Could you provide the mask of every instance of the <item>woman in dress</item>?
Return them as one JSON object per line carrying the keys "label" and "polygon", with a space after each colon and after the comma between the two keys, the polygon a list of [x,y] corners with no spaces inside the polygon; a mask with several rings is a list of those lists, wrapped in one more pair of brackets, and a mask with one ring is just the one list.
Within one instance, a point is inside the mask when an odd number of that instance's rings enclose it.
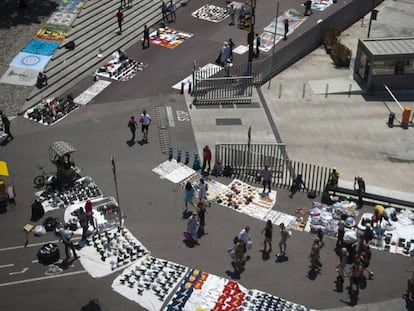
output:
{"label": "woman in dress", "polygon": [[265,227],[262,231],[262,234],[263,232],[265,236],[264,243],[264,248],[263,252],[267,252],[267,245],[269,245],[269,252],[273,251],[272,250],[272,233],[273,231],[272,224],[271,220],[268,220]]}
{"label": "woman in dress", "polygon": [[188,221],[188,225],[187,229],[190,233],[195,244],[199,245],[198,240],[198,235],[197,235],[199,224],[198,216],[196,211],[194,211]]}
{"label": "woman in dress", "polygon": [[191,182],[187,182],[185,186],[184,193],[184,197],[185,209],[184,213],[187,213],[188,211],[188,203],[190,203],[194,208],[195,206],[193,202],[195,192],[193,187],[192,186]]}

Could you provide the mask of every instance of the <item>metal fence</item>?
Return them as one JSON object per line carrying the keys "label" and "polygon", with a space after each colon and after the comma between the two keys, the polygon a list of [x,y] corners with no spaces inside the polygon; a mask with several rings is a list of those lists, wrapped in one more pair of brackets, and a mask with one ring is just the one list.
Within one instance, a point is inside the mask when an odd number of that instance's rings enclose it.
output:
{"label": "metal fence", "polygon": [[298,174],[302,175],[307,191],[315,191],[318,193],[322,193],[329,178],[330,168],[286,159],[284,155],[286,146],[282,144],[216,144],[215,149],[215,159],[221,161],[224,166],[229,165],[233,168],[233,177],[252,183],[257,182],[256,177],[265,166],[269,166],[273,172],[272,186],[280,188],[289,188],[292,184],[293,180]]}

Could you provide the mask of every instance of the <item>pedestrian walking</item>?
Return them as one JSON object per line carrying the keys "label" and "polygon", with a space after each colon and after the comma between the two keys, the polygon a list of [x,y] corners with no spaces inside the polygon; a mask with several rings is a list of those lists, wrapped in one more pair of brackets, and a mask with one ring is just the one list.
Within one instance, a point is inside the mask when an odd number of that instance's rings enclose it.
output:
{"label": "pedestrian walking", "polygon": [[365,183],[364,179],[360,176],[356,176],[354,180],[354,190],[357,190],[358,192],[358,197],[357,208],[362,208],[363,206],[363,193],[365,193]]}
{"label": "pedestrian walking", "polygon": [[150,32],[148,27],[146,26],[148,25],[144,25],[143,38],[142,44],[142,48],[145,49],[150,47]]}
{"label": "pedestrian walking", "polygon": [[295,194],[301,187],[301,186],[305,187],[305,184],[302,178],[302,175],[300,174],[299,173],[293,181],[292,185],[290,189],[290,192],[289,197],[292,198]]}
{"label": "pedestrian walking", "polygon": [[86,213],[83,208],[84,207],[80,207],[79,210],[78,217],[79,223],[82,229],[82,236],[81,240],[83,241],[87,240],[86,239],[88,228],[88,219]]}
{"label": "pedestrian walking", "polygon": [[360,258],[356,258],[350,274],[350,281],[348,289],[349,289],[350,293],[358,293],[361,281],[364,271],[364,269],[360,262]]}
{"label": "pedestrian walking", "polygon": [[310,260],[310,268],[319,272],[321,270],[322,264],[320,261],[320,250],[322,247],[320,241],[320,240],[317,236],[312,243],[311,251],[308,257]]}
{"label": "pedestrian walking", "polygon": [[132,7],[133,3],[133,0],[128,0],[128,7]]}
{"label": "pedestrian walking", "polygon": [[245,263],[246,261],[244,256],[245,252],[245,246],[242,240],[239,240],[236,244],[233,249],[234,249],[235,267],[235,271],[240,273],[241,272],[244,270]]}
{"label": "pedestrian walking", "polygon": [[341,252],[339,258],[340,262],[336,267],[336,272],[338,272],[338,280],[342,283],[344,282],[345,270],[348,261],[349,253],[347,249],[348,248],[343,247],[341,250]]}
{"label": "pedestrian walking", "polygon": [[205,182],[204,178],[200,178],[198,186],[199,189],[198,194],[198,202],[203,202],[205,199],[210,208],[211,204],[207,197],[208,186]]}
{"label": "pedestrian walking", "polygon": [[205,220],[206,208],[204,202],[198,202],[197,207],[197,213],[199,220],[199,225],[198,236],[201,236],[205,234]]}
{"label": "pedestrian walking", "polygon": [[324,233],[322,229],[320,228],[319,227],[316,233],[317,233],[317,236],[319,240],[320,248],[321,248],[326,244],[323,241]]}
{"label": "pedestrian walking", "polygon": [[11,125],[10,121],[6,115],[0,109],[0,115],[2,122],[4,132],[8,135],[7,136],[4,141],[6,143],[14,139],[14,137],[11,132],[10,129],[10,125]]}
{"label": "pedestrian walking", "polygon": [[126,0],[121,0],[120,2],[120,6],[122,9],[125,5],[126,7]]}
{"label": "pedestrian walking", "polygon": [[259,48],[261,44],[261,39],[259,34],[257,33],[255,34],[256,38],[256,50],[255,57],[258,58],[259,56]]}
{"label": "pedestrian walking", "polygon": [[69,249],[71,250],[74,258],[74,260],[76,260],[80,258],[77,254],[75,248],[75,247],[72,241],[72,235],[73,235],[72,231],[65,229],[63,224],[60,224],[59,233],[64,244],[65,248],[65,254],[66,256],[65,261],[69,261],[69,260],[71,257],[69,253]]}
{"label": "pedestrian walking", "polygon": [[244,254],[250,248],[251,244],[250,228],[249,226],[245,226],[238,234],[234,240],[233,242],[236,244],[241,241],[243,242],[244,248]]}
{"label": "pedestrian walking", "polygon": [[148,135],[149,127],[151,123],[151,116],[145,111],[147,110],[143,110],[139,120],[142,126],[141,125],[141,130],[143,134],[143,138],[142,141],[143,143],[147,143],[148,141]]}
{"label": "pedestrian walking", "polygon": [[176,5],[174,1],[172,0],[170,0],[170,3],[168,9],[170,13],[170,22],[174,22],[176,19]]}
{"label": "pedestrian walking", "polygon": [[[211,167],[211,161],[212,155],[211,150],[207,144],[203,149],[203,158],[202,173],[204,172],[208,175],[210,171]],[[207,171],[206,169],[207,166]]]}
{"label": "pedestrian walking", "polygon": [[244,27],[245,25],[245,18],[246,10],[243,4],[239,10],[238,21],[238,26],[240,27]]}
{"label": "pedestrian walking", "polygon": [[[313,15],[313,12],[311,6],[312,6],[312,2],[313,1],[309,0],[307,1],[303,4],[305,7],[305,11],[304,16],[310,16],[312,13]],[[310,11],[310,15],[309,13]]]}
{"label": "pedestrian walking", "polygon": [[91,200],[88,199],[86,202],[84,207],[88,222],[90,224],[93,226],[94,230],[96,230],[96,227],[93,215],[93,205],[91,201]]}
{"label": "pedestrian walking", "polygon": [[267,186],[270,194],[271,190],[272,175],[272,171],[268,166],[264,166],[266,167],[262,170],[260,175],[262,180],[263,188],[263,193],[265,193],[266,189]]}
{"label": "pedestrian walking", "polygon": [[279,248],[279,252],[277,255],[278,257],[285,256],[286,256],[287,244],[287,240],[290,236],[291,235],[285,226],[283,222],[279,225],[280,229],[280,237]]}
{"label": "pedestrian walking", "polygon": [[344,242],[345,228],[345,223],[343,219],[341,219],[338,224],[337,234],[337,238],[336,247],[342,247]]}
{"label": "pedestrian walking", "polygon": [[187,229],[191,236],[195,244],[199,245],[198,238],[199,221],[197,212],[193,210],[192,214],[189,219],[187,225]]}
{"label": "pedestrian walking", "polygon": [[365,244],[361,253],[359,257],[361,264],[364,268],[365,269],[363,270],[368,272],[368,278],[371,279],[373,278],[374,274],[369,268],[370,262],[372,255],[370,247],[368,244]]}
{"label": "pedestrian walking", "polygon": [[235,46],[235,45],[231,38],[230,37],[228,41],[229,51],[229,59],[232,63],[233,59],[233,49]]}
{"label": "pedestrian walking", "polygon": [[118,9],[118,12],[116,14],[117,19],[119,28],[119,33],[122,33],[122,25],[124,17],[123,13],[122,13],[121,9]]}
{"label": "pedestrian walking", "polygon": [[195,207],[194,203],[193,203],[195,191],[190,181],[188,181],[185,186],[184,193],[184,197],[185,209],[184,213],[187,213],[188,211],[188,203],[189,203],[194,207]]}
{"label": "pedestrian walking", "polygon": [[267,253],[267,245],[269,245],[269,249],[268,252],[270,253],[272,250],[272,238],[273,228],[271,220],[268,220],[265,227],[262,231],[262,235],[264,233],[265,238],[264,239],[264,247],[263,252]]}
{"label": "pedestrian walking", "polygon": [[167,16],[168,11],[167,6],[165,2],[166,1],[162,1],[161,9],[162,13],[162,17],[163,23],[169,22],[168,21],[168,14]]}
{"label": "pedestrian walking", "polygon": [[130,120],[129,121],[127,126],[128,126],[131,132],[132,136],[130,141],[135,141],[136,133],[137,123],[134,117],[135,116],[131,116]]}
{"label": "pedestrian walking", "polygon": [[235,10],[233,4],[230,4],[229,10],[228,11],[230,15],[230,21],[229,25],[234,25],[235,19]]}
{"label": "pedestrian walking", "polygon": [[284,40],[287,40],[287,35],[289,31],[289,21],[290,20],[286,19],[284,21]]}

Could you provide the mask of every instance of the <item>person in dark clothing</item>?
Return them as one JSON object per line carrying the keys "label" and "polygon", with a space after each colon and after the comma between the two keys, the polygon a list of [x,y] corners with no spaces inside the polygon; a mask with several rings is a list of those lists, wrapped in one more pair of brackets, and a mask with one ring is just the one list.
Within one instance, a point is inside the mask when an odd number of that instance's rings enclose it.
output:
{"label": "person in dark clothing", "polygon": [[4,131],[7,135],[5,142],[6,142],[10,141],[14,139],[14,136],[11,134],[10,129],[10,121],[6,115],[1,111],[0,110],[0,115],[2,122]]}
{"label": "person in dark clothing", "polygon": [[150,38],[149,27],[148,29],[147,25],[144,25],[143,39],[142,46],[143,49],[151,47],[150,46]]}
{"label": "person in dark clothing", "polygon": [[136,130],[138,126],[136,121],[134,117],[132,115],[128,123],[128,126],[131,132],[132,136],[130,141],[135,141],[136,134]]}
{"label": "person in dark clothing", "polygon": [[300,174],[298,174],[296,178],[294,180],[290,189],[290,193],[289,197],[292,198],[293,198],[293,195],[301,188],[302,184],[304,188],[305,187],[304,180],[303,182],[302,175]]}
{"label": "person in dark clothing", "polygon": [[161,7],[162,15],[162,19],[164,23],[168,22],[168,17],[167,12],[168,12],[166,3],[164,2],[166,1],[163,1]]}
{"label": "person in dark clothing", "polygon": [[[313,15],[312,7],[311,9],[312,3],[312,2],[313,1],[309,0],[304,3],[305,9],[304,17],[305,16],[310,16],[312,13]],[[310,11],[310,14],[309,13]]]}
{"label": "person in dark clothing", "polygon": [[261,43],[261,39],[259,34],[257,32],[256,34],[256,50],[255,57],[258,58],[259,56],[259,51],[260,53],[259,48]]}
{"label": "person in dark clothing", "polygon": [[121,10],[120,8],[116,14],[117,19],[119,28],[119,32],[122,33],[122,26],[123,18],[124,18]]}
{"label": "person in dark clothing", "polygon": [[75,248],[75,247],[72,241],[72,233],[70,230],[64,229],[63,225],[62,224],[59,230],[59,233],[63,242],[65,246],[65,252],[66,258],[64,259],[68,262],[71,257],[69,254],[69,250],[70,248],[72,252],[75,260],[80,258],[77,254]]}
{"label": "person in dark clothing", "polygon": [[289,31],[289,21],[290,20],[286,19],[284,21],[284,40],[287,40],[287,35]]}
{"label": "person in dark clothing", "polygon": [[81,240],[83,241],[87,240],[86,239],[88,228],[88,218],[83,208],[81,207],[79,210],[78,218],[80,226],[81,226],[82,230],[82,236]]}
{"label": "person in dark clothing", "polygon": [[229,54],[229,58],[232,62],[233,60],[233,49],[235,46],[235,45],[231,38],[229,38],[228,43],[230,53]]}
{"label": "person in dark clothing", "polygon": [[356,176],[354,180],[354,190],[357,190],[358,192],[358,199],[357,206],[358,208],[362,208],[363,204],[363,196],[362,196],[365,191],[365,182],[363,178],[359,176]]}
{"label": "person in dark clothing", "polygon": [[262,231],[262,234],[263,232],[265,237],[264,242],[264,247],[263,252],[267,252],[267,245],[269,245],[269,249],[268,252],[271,252],[272,250],[272,235],[273,231],[272,224],[271,220],[268,220],[265,227]]}

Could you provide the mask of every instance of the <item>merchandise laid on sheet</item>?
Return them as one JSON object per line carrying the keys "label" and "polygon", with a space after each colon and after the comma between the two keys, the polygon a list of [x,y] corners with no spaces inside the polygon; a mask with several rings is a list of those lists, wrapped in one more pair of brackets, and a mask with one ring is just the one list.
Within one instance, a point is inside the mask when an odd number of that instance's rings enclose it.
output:
{"label": "merchandise laid on sheet", "polygon": [[29,109],[24,113],[24,117],[30,120],[35,121],[41,124],[46,125],[53,125],[65,118],[69,114],[80,107],[71,99],[64,100],[57,98],[44,98],[41,102]]}
{"label": "merchandise laid on sheet", "polygon": [[94,180],[90,177],[86,176],[81,178],[77,180],[72,184],[65,187],[60,191],[56,191],[46,190],[37,192],[36,195],[37,199],[41,202],[45,213],[51,210],[57,209],[62,207],[65,208],[75,204],[84,204],[88,199],[92,199],[102,197],[102,192],[97,186]]}
{"label": "merchandise laid on sheet", "polygon": [[174,29],[167,27],[162,27],[150,34],[150,41],[151,43],[159,45],[172,49],[183,43],[185,41],[193,36],[193,34]]}
{"label": "merchandise laid on sheet", "polygon": [[121,270],[137,261],[142,261],[151,253],[125,228],[117,228],[102,232],[97,232],[87,238],[86,245],[77,252],[80,256],[80,261],[85,270],[94,278],[103,277],[117,271]]}
{"label": "merchandise laid on sheet", "polygon": [[116,52],[112,55],[112,59],[106,64],[96,69],[95,74],[97,76],[115,80],[120,81],[127,81],[136,76],[136,74],[144,69],[148,65],[143,63],[129,58],[128,58],[125,53],[125,57],[120,57],[119,53]]}
{"label": "merchandise laid on sheet", "polygon": [[372,223],[371,227],[374,235],[374,238],[370,241],[370,245],[375,248],[393,253],[405,255],[414,255],[414,214],[411,210],[405,209],[398,212],[393,207],[384,209],[388,216],[388,221],[384,219],[378,222],[372,220],[373,213],[364,213],[359,222],[357,228],[359,230],[365,230],[367,223]]}
{"label": "merchandise laid on sheet", "polygon": [[52,13],[52,14],[46,22],[45,24],[48,25],[52,25],[57,26],[62,29],[69,29],[73,22],[76,18],[77,14],[72,13],[68,13],[56,11]]}
{"label": "merchandise laid on sheet", "polygon": [[170,311],[175,310],[235,310],[242,305],[244,296],[247,294],[247,290],[236,282],[228,280],[224,278],[195,269],[191,269],[187,274],[174,295],[164,310]]}
{"label": "merchandise laid on sheet", "polygon": [[197,18],[211,22],[216,22],[214,23],[220,22],[227,18],[229,15],[227,8],[223,8],[214,5],[206,4],[205,5],[195,11],[191,14],[193,17]]}
{"label": "merchandise laid on sheet", "polygon": [[[115,198],[111,197],[104,197],[100,198],[91,200],[93,209],[93,220],[98,231],[105,231],[124,226],[122,221],[121,212]],[[64,214],[64,220],[65,224],[74,224],[77,229],[74,234],[81,234],[82,232],[78,217],[80,208],[84,209],[85,205],[84,203],[76,203],[66,208]]]}
{"label": "merchandise laid on sheet", "polygon": [[306,223],[303,219],[299,219],[295,216],[290,215],[285,213],[274,210],[269,210],[267,214],[261,219],[264,221],[271,220],[273,225],[279,226],[283,222],[286,227],[297,230],[302,231]]}
{"label": "merchandise laid on sheet", "polygon": [[82,93],[74,99],[74,103],[81,105],[85,105],[89,103],[93,98],[99,94],[107,87],[112,83],[109,81],[100,80],[95,82],[94,83],[94,84],[87,89]]}
{"label": "merchandise laid on sheet", "polygon": [[309,311],[310,309],[302,305],[290,302],[283,299],[266,293],[255,289],[249,290],[247,295],[245,296],[243,306],[236,310],[240,311],[261,310],[294,311]]}
{"label": "merchandise laid on sheet", "polygon": [[122,274],[115,279],[112,284],[112,288],[117,292],[127,298],[137,303],[149,311],[156,311],[161,310],[162,306],[167,300],[177,286],[182,281],[188,270],[188,268],[184,266],[165,260],[150,256],[149,256],[125,269]]}
{"label": "merchandise laid on sheet", "polygon": [[316,232],[319,228],[323,230],[326,235],[336,236],[339,220],[344,219],[347,228],[354,228],[356,224],[356,218],[359,212],[358,212],[356,203],[351,201],[340,201],[342,202],[337,202],[329,206],[318,202],[313,202],[312,207],[309,211],[309,217],[308,226],[305,227],[305,231],[312,231]]}
{"label": "merchandise laid on sheet", "polygon": [[311,5],[312,10],[317,10],[322,11],[326,9],[328,7],[333,4],[333,0],[313,0],[312,3],[312,7]]}
{"label": "merchandise laid on sheet", "polygon": [[180,162],[178,162],[174,159],[170,160],[172,161],[167,160],[159,165],[153,169],[153,173],[154,172],[159,175],[163,178],[168,180],[174,183],[179,183],[197,172],[186,165]]}

